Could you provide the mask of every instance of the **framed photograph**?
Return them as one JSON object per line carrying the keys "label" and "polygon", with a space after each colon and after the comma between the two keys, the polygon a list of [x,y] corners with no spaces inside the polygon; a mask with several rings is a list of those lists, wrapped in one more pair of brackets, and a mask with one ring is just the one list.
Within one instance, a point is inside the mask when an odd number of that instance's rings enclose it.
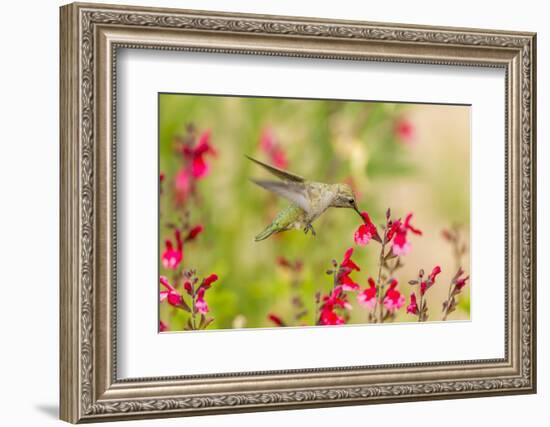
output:
{"label": "framed photograph", "polygon": [[528,393],[536,392],[536,256],[535,33],[449,28],[74,3],[61,8],[61,218],[60,349],[61,419],[74,423],[85,422]]}

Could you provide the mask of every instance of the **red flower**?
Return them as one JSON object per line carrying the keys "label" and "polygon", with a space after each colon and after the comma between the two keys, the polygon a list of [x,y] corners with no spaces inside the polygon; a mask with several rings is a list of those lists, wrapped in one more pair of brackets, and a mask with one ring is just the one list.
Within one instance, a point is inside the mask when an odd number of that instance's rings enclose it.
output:
{"label": "red flower", "polygon": [[388,242],[392,240],[392,239],[395,235],[400,229],[402,225],[400,219],[393,221],[391,224],[387,234],[387,240]]}
{"label": "red flower", "polygon": [[397,310],[402,307],[405,301],[405,297],[396,289],[398,283],[396,279],[392,279],[392,280],[383,300],[384,305],[389,312],[393,312]]}
{"label": "red flower", "polygon": [[407,307],[406,312],[410,314],[417,315],[418,313],[418,309],[416,297],[415,293],[413,291],[410,296],[410,303]]}
{"label": "red flower", "polygon": [[344,255],[344,259],[340,265],[341,268],[344,268],[349,269],[350,273],[353,270],[360,271],[360,269],[358,265],[354,263],[351,259],[351,257],[353,253],[353,248],[348,248],[350,249],[347,249]]}
{"label": "red flower", "polygon": [[361,215],[363,217],[364,223],[358,228],[354,234],[354,239],[355,243],[361,246],[365,246],[369,243],[371,239],[380,240],[376,226],[372,222],[367,212],[362,212]]}
{"label": "red flower", "polygon": [[440,266],[435,266],[429,276],[429,279],[432,283],[435,282],[437,275],[441,273],[441,269]]}
{"label": "red flower", "polygon": [[[208,312],[209,308],[207,303],[204,298],[206,292],[211,286],[214,282],[218,280],[218,276],[216,274],[212,274],[207,277],[203,279],[194,297],[195,301],[195,308],[198,313],[204,314]],[[184,285],[185,290],[189,295],[193,295],[193,288],[191,282],[186,282]]]}
{"label": "red flower", "polygon": [[357,295],[357,299],[359,303],[369,309],[373,309],[376,304],[376,299],[377,291],[375,281],[370,276],[368,279],[369,287],[365,289]]}
{"label": "red flower", "polygon": [[169,330],[168,326],[163,322],[161,320],[159,323],[159,331],[161,332],[165,332]]}
{"label": "red flower", "polygon": [[403,223],[399,220],[395,221],[390,228],[387,237],[388,241],[393,239],[392,248],[394,255],[399,256],[406,255],[410,250],[411,246],[407,239],[407,235],[409,231],[417,235],[422,235],[422,231],[418,229],[411,225],[410,221],[412,217],[412,213],[409,213],[406,217]]}
{"label": "red flower", "polygon": [[266,317],[277,326],[281,326],[279,327],[285,326],[284,323],[280,317],[275,314],[271,313]]}
{"label": "red flower", "polygon": [[212,284],[218,280],[218,276],[216,274],[212,274],[205,278],[204,278],[201,284],[200,288],[206,290],[210,288]]}
{"label": "red flower", "polygon": [[400,118],[395,124],[394,130],[396,135],[402,142],[406,143],[410,143],[414,141],[415,135],[415,128],[413,124],[410,120],[404,118]]}
{"label": "red flower", "polygon": [[188,295],[192,296],[194,291],[193,290],[192,284],[188,281],[187,280],[184,284],[184,288]]}
{"label": "red flower", "polygon": [[469,276],[461,277],[464,273],[461,269],[459,273],[455,283],[455,287],[459,293],[466,284],[467,280],[469,280]]}
{"label": "red flower", "polygon": [[360,268],[351,259],[353,252],[353,248],[350,248],[345,252],[344,259],[340,265],[338,270],[337,277],[337,283],[341,286],[343,291],[355,291],[360,289],[359,284],[353,281],[349,276],[353,270],[360,271]]}
{"label": "red flower", "polygon": [[167,239],[165,242],[165,249],[162,255],[162,263],[165,268],[168,269],[174,270],[178,268],[183,258],[183,243],[181,239],[181,233],[179,229],[175,229],[176,248],[174,248],[172,241]]}
{"label": "red flower", "polygon": [[210,144],[210,129],[202,133],[199,137],[199,139],[195,147],[184,146],[183,152],[184,156],[191,160],[191,172],[193,177],[198,179],[203,178],[209,174],[209,166],[206,162],[205,157],[208,154],[216,155],[216,152]]}
{"label": "red flower", "polygon": [[345,323],[345,319],[332,310],[322,309],[320,317],[320,323],[323,325],[340,325]]}
{"label": "red flower", "polygon": [[181,295],[177,291],[168,281],[166,277],[160,275],[160,283],[168,290],[164,291],[160,291],[160,302],[166,300],[171,305],[176,307],[182,305],[183,299]]}
{"label": "red flower", "polygon": [[427,289],[428,289],[428,285],[426,281],[422,281],[420,284],[420,294],[423,295],[424,295]]}
{"label": "red flower", "polygon": [[260,149],[266,153],[269,157],[272,164],[279,168],[284,169],[288,166],[288,162],[285,153],[280,145],[277,141],[272,131],[268,129],[264,129],[260,136]]}
{"label": "red flower", "polygon": [[195,239],[204,229],[204,227],[200,224],[190,229],[185,240],[187,241],[191,241]]}
{"label": "red flower", "polygon": [[435,266],[429,276],[427,280],[420,283],[420,291],[421,295],[424,295],[425,293],[435,282],[437,275],[441,273],[441,269],[439,266]]}
{"label": "red flower", "polygon": [[349,277],[349,273],[345,274],[342,274],[342,275],[338,277],[338,283],[342,286],[342,290],[347,291],[358,291],[360,288],[359,284],[355,282]]}
{"label": "red flower", "polygon": [[320,325],[339,325],[345,323],[344,317],[339,315],[335,310],[338,308],[350,310],[352,308],[350,303],[347,300],[346,294],[343,294],[343,286],[336,286],[331,292],[330,294],[323,297],[323,304],[321,307],[321,311],[319,321]]}
{"label": "red flower", "polygon": [[323,308],[327,309],[332,310],[337,307],[338,307],[350,310],[351,306],[347,299],[346,295],[342,293],[344,289],[342,286],[336,286],[329,295],[323,297],[324,305],[323,303]]}

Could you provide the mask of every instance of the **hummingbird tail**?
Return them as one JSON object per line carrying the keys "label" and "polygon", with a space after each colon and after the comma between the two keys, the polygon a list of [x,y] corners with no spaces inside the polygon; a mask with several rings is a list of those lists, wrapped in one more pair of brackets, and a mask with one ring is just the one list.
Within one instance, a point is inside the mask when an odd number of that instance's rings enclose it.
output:
{"label": "hummingbird tail", "polygon": [[261,232],[257,235],[255,236],[255,240],[256,242],[264,240],[271,236],[275,231],[275,228],[271,225],[270,225],[267,227]]}

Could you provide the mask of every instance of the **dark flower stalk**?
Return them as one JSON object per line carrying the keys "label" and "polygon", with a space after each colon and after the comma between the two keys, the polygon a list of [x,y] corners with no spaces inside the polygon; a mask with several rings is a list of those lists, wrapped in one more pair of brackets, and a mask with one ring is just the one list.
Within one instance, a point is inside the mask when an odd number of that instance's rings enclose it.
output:
{"label": "dark flower stalk", "polygon": [[469,276],[463,276],[464,272],[460,267],[457,272],[451,281],[449,286],[449,290],[447,300],[443,304],[443,321],[447,320],[448,315],[454,311],[455,311],[457,304],[457,297],[460,293],[462,289],[466,286],[466,282],[469,280]]}
{"label": "dark flower stalk", "polygon": [[427,302],[425,296],[426,292],[435,284],[436,278],[441,272],[441,268],[439,266],[435,266],[427,278],[424,278],[425,273],[423,269],[420,268],[417,279],[408,281],[411,286],[419,285],[419,303],[417,304],[416,294],[413,292],[410,296],[410,303],[407,309],[407,313],[418,316],[418,322],[425,322],[428,318],[428,313]]}

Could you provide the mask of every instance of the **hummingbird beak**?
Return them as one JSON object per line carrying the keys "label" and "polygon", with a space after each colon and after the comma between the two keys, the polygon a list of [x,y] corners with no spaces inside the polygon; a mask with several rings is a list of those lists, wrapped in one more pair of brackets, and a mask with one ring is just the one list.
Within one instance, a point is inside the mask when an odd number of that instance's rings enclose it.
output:
{"label": "hummingbird beak", "polygon": [[355,203],[354,203],[353,207],[354,209],[361,218],[363,219],[363,217],[360,211]]}

